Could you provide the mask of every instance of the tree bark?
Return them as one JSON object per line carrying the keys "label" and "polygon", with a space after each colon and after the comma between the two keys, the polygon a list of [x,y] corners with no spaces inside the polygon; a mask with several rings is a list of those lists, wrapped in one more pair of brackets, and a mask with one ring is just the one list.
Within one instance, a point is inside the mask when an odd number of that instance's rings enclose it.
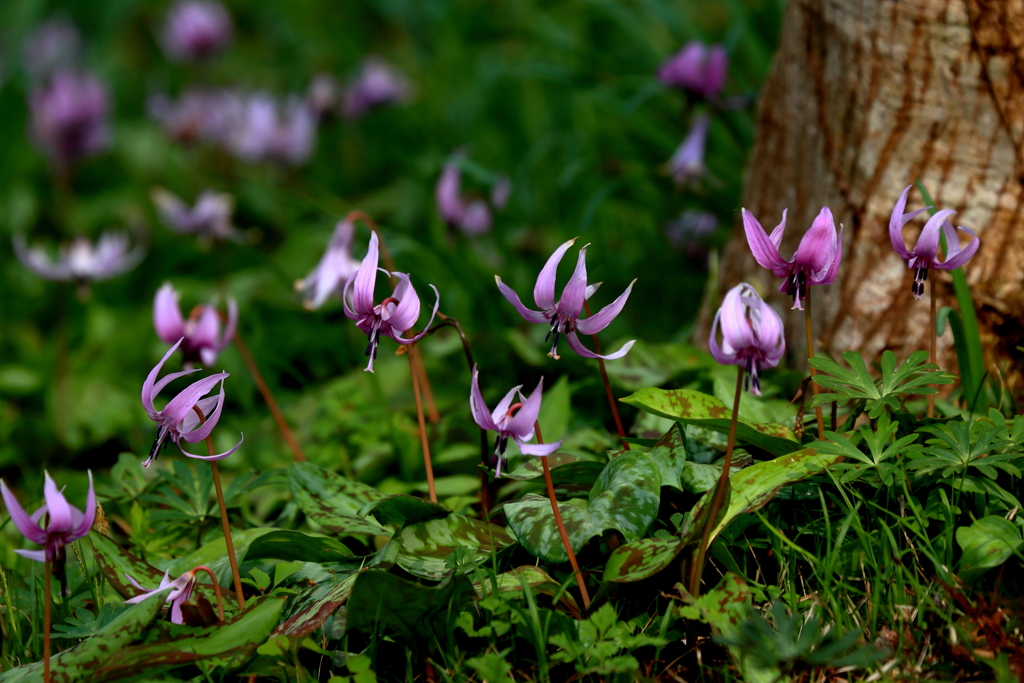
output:
{"label": "tree bark", "polygon": [[[758,133],[749,166],[744,203],[770,232],[786,207],[790,217],[781,252],[788,259],[821,206],[828,205],[845,228],[843,261],[835,284],[816,288],[814,317],[819,350],[836,355],[848,349],[861,351],[870,362],[884,349],[893,349],[901,359],[912,351],[928,348],[928,301],[911,296],[912,273],[891,248],[887,231],[891,210],[903,189],[920,178],[933,196],[938,208],[956,208],[955,224],[973,228],[981,239],[981,250],[964,268],[975,299],[990,371],[996,362],[1014,394],[1022,387],[1016,346],[1024,344],[1024,233],[1021,212],[1024,170],[1024,0],[789,0],[776,60],[761,94]],[[720,285],[728,288],[745,279],[765,294],[776,291],[781,281],[755,263],[738,222],[724,255]],[[784,294],[773,293],[769,300],[785,313],[792,359],[803,362],[800,321]],[[950,331],[939,340],[939,364],[948,370],[957,368]],[[939,305],[955,305],[949,274],[932,271],[928,277],[938,277]],[[913,247],[924,216],[905,228],[907,244]],[[915,188],[906,210],[924,205]]]}

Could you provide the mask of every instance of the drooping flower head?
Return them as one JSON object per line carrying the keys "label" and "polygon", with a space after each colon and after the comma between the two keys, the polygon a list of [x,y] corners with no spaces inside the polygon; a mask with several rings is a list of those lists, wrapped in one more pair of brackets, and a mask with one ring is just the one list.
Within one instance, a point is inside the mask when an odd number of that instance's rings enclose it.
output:
{"label": "drooping flower head", "polygon": [[[412,285],[408,274],[388,271],[378,268],[378,234],[372,232],[367,255],[362,261],[355,275],[346,282],[343,297],[343,305],[346,316],[355,322],[357,327],[367,335],[368,341],[365,354],[370,358],[366,370],[372,373],[381,335],[388,336],[401,345],[412,344],[425,336],[437,312],[439,304],[439,294],[433,284],[429,285],[437,297],[430,319],[423,331],[410,338],[402,338],[402,334],[414,326],[419,317],[420,301]],[[375,282],[378,271],[397,279],[398,283],[393,292],[379,304],[374,303]]]}
{"label": "drooping flower head", "polygon": [[147,99],[147,110],[151,118],[158,122],[169,137],[177,142],[188,143],[199,141],[213,142],[226,146],[239,125],[244,109],[244,100],[235,93],[225,90],[214,90],[203,88],[188,88],[176,101],[163,94],[155,94]]}
{"label": "drooping flower head", "polygon": [[42,551],[14,550],[18,555],[37,561],[51,561],[63,556],[63,546],[87,535],[94,521],[96,506],[92,477],[90,470],[88,492],[84,512],[69,504],[50,476],[45,472],[44,496],[45,504],[29,516],[0,478],[0,492],[12,521],[21,534],[32,543],[44,546]]}
{"label": "drooping flower head", "polygon": [[295,282],[295,289],[302,294],[304,307],[308,310],[318,309],[332,294],[342,295],[346,284],[358,270],[361,262],[353,257],[351,252],[355,231],[354,223],[346,219],[337,223],[327,248],[316,268],[304,279]]}
{"label": "drooping flower head", "polygon": [[43,247],[36,246],[29,249],[22,235],[16,234],[13,238],[13,247],[20,262],[31,271],[43,278],[58,281],[71,281],[81,284],[109,279],[133,269],[142,259],[145,252],[140,244],[131,249],[128,235],[121,233],[103,233],[94,245],[87,237],[77,237],[69,244],[60,246],[56,259],[52,259]]}
{"label": "drooping flower head", "polygon": [[698,41],[691,41],[664,62],[659,68],[658,77],[665,85],[693,92],[708,99],[715,99],[725,85],[728,65],[728,56],[723,45],[706,45]]}
{"label": "drooping flower head", "polygon": [[462,194],[460,160],[464,154],[462,150],[456,150],[445,164],[435,187],[435,199],[439,215],[446,223],[459,229],[467,236],[473,237],[489,232],[492,226],[492,206],[499,211],[504,208],[511,192],[511,183],[506,177],[495,179],[491,188],[491,206],[483,198],[470,199]]}
{"label": "drooping flower head", "polygon": [[[890,219],[889,230],[891,242],[894,249],[907,263],[908,267],[915,270],[915,276],[912,288],[915,298],[919,299],[923,294],[929,268],[951,270],[961,267],[976,253],[980,245],[980,240],[970,228],[958,226],[959,230],[963,231],[971,238],[966,247],[962,247],[956,231],[948,218],[957,212],[950,210],[940,210],[930,217],[921,232],[914,249],[907,250],[902,234],[903,227],[911,220],[929,207],[903,214],[911,186],[908,186],[901,195],[894,208]],[[940,230],[946,237],[946,258],[944,262],[939,260]]]}
{"label": "drooping flower head", "polygon": [[601,283],[588,286],[585,260],[587,244],[580,251],[576,267],[558,302],[554,300],[555,281],[557,268],[563,256],[577,238],[573,238],[560,246],[547,261],[537,278],[534,289],[534,300],[540,311],[531,310],[522,303],[517,293],[502,282],[500,277],[495,277],[499,290],[527,322],[549,325],[550,330],[544,341],[551,339],[551,346],[548,356],[558,360],[557,347],[560,335],[564,335],[571,349],[583,358],[601,358],[608,360],[620,358],[626,354],[636,341],[628,341],[616,352],[606,355],[597,354],[584,347],[576,334],[593,335],[606,328],[621,311],[636,280],[634,279],[623,293],[610,304],[588,318],[578,319],[584,304],[597,290]]}
{"label": "drooping flower head", "polygon": [[169,9],[163,31],[163,47],[168,57],[176,61],[195,62],[205,61],[218,54],[230,43],[233,31],[231,18],[224,5],[213,0],[180,0]]}
{"label": "drooping flower head", "polygon": [[[528,398],[521,393],[522,384],[512,388],[499,403],[493,411],[488,411],[479,386],[479,369],[474,365],[470,399],[470,407],[474,420],[481,429],[497,432],[494,455],[497,477],[501,477],[501,469],[510,437],[518,445],[523,454],[537,456],[546,456],[555,452],[561,445],[561,441],[544,444],[532,444],[526,443],[533,439],[542,399],[543,379],[540,380],[535,390]],[[518,394],[519,402],[512,403]]]}
{"label": "drooping flower head", "polygon": [[187,320],[182,315],[179,302],[179,295],[169,282],[161,286],[155,296],[153,314],[154,326],[159,338],[170,345],[179,342],[178,347],[183,355],[186,369],[191,368],[192,364],[198,362],[208,366],[213,365],[219,353],[230,344],[234,337],[237,324],[238,311],[235,299],[227,299],[227,321],[222,333],[220,316],[213,302],[195,306]]}
{"label": "drooping flower head", "polygon": [[793,309],[802,310],[808,286],[832,284],[836,277],[842,255],[842,225],[837,233],[831,211],[828,207],[824,207],[802,239],[793,257],[787,261],[780,256],[779,251],[786,225],[786,210],[783,211],[782,220],[769,237],[753,214],[743,208],[742,213],[744,228],[749,245],[758,264],[773,271],[775,275],[786,279],[779,289],[793,298]]}
{"label": "drooping flower head", "polygon": [[701,113],[696,118],[688,134],[669,160],[668,168],[677,186],[686,186],[696,183],[706,174],[707,170],[705,163],[705,150],[710,123],[710,117],[705,113]]}
{"label": "drooping flower head", "polygon": [[[727,293],[713,321],[709,342],[712,355],[720,363],[740,366],[746,369],[745,388],[756,395],[760,395],[760,374],[764,369],[776,367],[785,351],[785,340],[782,322],[778,314],[762,300],[755,290],[748,283],[741,283]],[[721,330],[722,342],[718,342],[719,329]]]}
{"label": "drooping flower head", "polygon": [[150,194],[161,219],[168,228],[182,234],[195,234],[207,240],[227,240],[242,241],[242,233],[232,225],[232,216],[234,209],[234,197],[229,194],[205,190],[198,195],[195,205],[191,207],[179,197],[163,188],[155,187]]}
{"label": "drooping flower head", "polygon": [[91,74],[72,70],[63,70],[55,73],[42,85],[33,89],[30,96],[31,122],[32,137],[36,143],[58,168],[65,169],[79,159],[96,154],[106,149],[110,143],[108,119],[108,98],[106,90],[97,78]]}
{"label": "drooping flower head", "polygon": [[369,57],[362,63],[359,73],[348,85],[344,93],[342,103],[342,111],[345,117],[351,120],[358,119],[374,108],[404,102],[412,92],[408,79],[382,59],[378,57]]}
{"label": "drooping flower head", "polygon": [[[141,395],[142,403],[150,419],[158,423],[157,437],[144,466],[149,467],[156,458],[161,448],[172,440],[187,457],[210,461],[223,459],[237,450],[243,442],[245,436],[234,446],[224,453],[206,456],[194,455],[185,451],[179,440],[184,440],[189,443],[197,443],[208,437],[219,420],[225,396],[223,382],[230,374],[225,372],[216,373],[191,384],[170,400],[162,410],[156,410],[153,401],[162,389],[173,380],[198,371],[198,368],[171,373],[158,381],[157,377],[163,365],[184,340],[182,339],[168,350],[161,360],[150,372],[143,385]],[[213,389],[220,382],[219,395],[201,398]],[[201,425],[199,417],[194,409],[197,405],[206,419]]]}
{"label": "drooping flower head", "polygon": [[130,575],[125,572],[125,576],[134,587],[142,592],[132,598],[125,600],[125,604],[134,604],[139,603],[154,596],[167,588],[173,589],[166,595],[165,602],[171,603],[171,622],[175,624],[184,624],[182,607],[190,599],[197,585],[197,572],[206,567],[196,567],[173,580],[169,579],[169,572],[165,572],[158,586],[153,589],[145,589]]}

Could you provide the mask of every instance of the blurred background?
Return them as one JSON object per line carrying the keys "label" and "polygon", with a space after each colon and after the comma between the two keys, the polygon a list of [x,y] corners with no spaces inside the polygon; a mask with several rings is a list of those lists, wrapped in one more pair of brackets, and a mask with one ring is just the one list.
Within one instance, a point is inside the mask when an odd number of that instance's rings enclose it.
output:
{"label": "blurred background", "polygon": [[[293,286],[318,265],[336,222],[356,208],[377,220],[398,271],[409,273],[427,312],[437,286],[441,311],[460,320],[472,345],[489,402],[515,385],[545,380],[545,436],[567,438],[567,449],[594,454],[612,446],[611,419],[595,364],[568,351],[556,362],[546,357],[545,328],[526,324],[494,288],[496,273],[526,300],[542,264],[559,244],[577,235],[588,248],[589,281],[605,283],[591,302],[606,306],[637,278],[629,303],[601,339],[607,353],[631,338],[640,340],[628,357],[607,364],[619,396],[645,385],[684,385],[708,360],[691,342],[694,318],[714,274],[716,255],[739,211],[745,161],[754,137],[754,99],[768,69],[781,21],[782,0],[590,0],[583,2],[383,0],[357,3],[233,0],[188,13],[172,3],[125,0],[70,1],[5,0],[0,9],[0,475],[19,489],[36,492],[45,466],[79,498],[86,470],[104,471],[123,456],[144,460],[155,433],[138,397],[145,376],[168,348],[154,333],[152,301],[162,283],[173,282],[186,317],[195,305],[233,297],[239,306],[239,329],[309,459],[394,492],[414,490],[423,476],[408,365],[386,338],[373,375],[364,372],[366,339],[344,315],[337,296],[310,312]],[[458,338],[445,330],[420,343],[440,417],[430,428],[442,497],[467,495],[477,487],[478,437],[468,411],[469,374]],[[222,463],[227,472],[270,471],[292,459],[235,347],[228,347],[210,369],[228,371],[226,407],[213,436],[223,451],[245,434],[243,449]],[[19,240],[56,258],[60,244],[122,232],[146,255],[138,266],[110,278],[51,281],[24,265],[14,252]],[[153,203],[154,188],[164,188],[190,206],[206,190],[233,196],[230,230],[212,236],[178,232]],[[659,68],[691,41],[723,47],[729,61],[723,89],[709,96],[658,78]],[[458,170],[464,204],[477,203],[476,220],[440,212],[434,190],[447,163]],[[358,225],[354,257],[363,257],[370,232]],[[560,269],[559,292],[577,258],[573,248]],[[177,356],[163,370],[181,369]]]}

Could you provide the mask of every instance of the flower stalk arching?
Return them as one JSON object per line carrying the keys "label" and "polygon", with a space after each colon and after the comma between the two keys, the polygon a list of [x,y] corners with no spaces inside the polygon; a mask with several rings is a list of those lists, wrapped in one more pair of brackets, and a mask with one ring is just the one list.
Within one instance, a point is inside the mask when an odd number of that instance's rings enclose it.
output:
{"label": "flower stalk arching", "polygon": [[[217,497],[228,558],[232,572],[233,582],[237,597],[239,609],[245,609],[245,603],[243,590],[232,538],[218,466],[216,460],[209,460]],[[206,422],[206,418],[199,406],[194,404],[193,409],[197,414],[201,425]],[[215,455],[211,436],[207,435],[205,439],[210,457]]]}

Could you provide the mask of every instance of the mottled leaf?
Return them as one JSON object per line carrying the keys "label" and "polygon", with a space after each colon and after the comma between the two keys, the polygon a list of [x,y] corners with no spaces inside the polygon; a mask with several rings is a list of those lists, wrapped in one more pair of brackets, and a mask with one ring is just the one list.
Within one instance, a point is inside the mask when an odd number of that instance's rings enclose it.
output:
{"label": "mottled leaf", "polygon": [[295,502],[311,520],[328,530],[338,534],[357,535],[389,535],[388,531],[373,518],[365,519],[356,515],[360,508],[367,504],[383,498],[385,494],[365,484],[353,481],[310,462],[297,462],[292,464],[289,473],[290,486]]}
{"label": "mottled leaf", "polygon": [[460,546],[468,551],[472,566],[482,563],[491,558],[492,553],[514,544],[517,540],[504,528],[490,523],[451,513],[447,518],[421,521],[403,527],[394,537],[389,545],[393,544],[398,547],[397,564],[412,575],[438,581],[451,571],[444,560]]}
{"label": "mottled leaf", "polygon": [[956,538],[963,551],[958,574],[964,581],[970,583],[981,577],[987,570],[1001,565],[1024,547],[1020,527],[1001,516],[988,516],[975,520],[969,527],[961,527],[956,530]]}
{"label": "mottled leaf", "polygon": [[[697,604],[716,633],[733,640],[738,635],[740,625],[751,613],[751,592],[743,579],[732,572],[727,572],[716,587],[698,599]],[[754,662],[738,647],[730,646],[729,649],[745,681],[752,683],[784,683],[791,680],[774,667],[765,667]]]}
{"label": "mottled leaf", "polygon": [[341,543],[326,536],[290,530],[276,530],[256,538],[249,546],[243,560],[274,559],[292,561],[326,563],[335,562],[354,557],[352,551]]}
{"label": "mottled leaf", "polygon": [[[575,553],[591,538],[609,529],[619,530],[628,542],[641,538],[657,514],[660,501],[660,475],[645,453],[631,452],[614,459],[607,465],[590,493],[589,500],[585,508],[571,502],[560,503],[559,508],[572,547]],[[532,554],[552,562],[564,562],[568,559],[555,522],[549,499],[531,494],[519,501],[505,504],[504,509],[510,526],[525,549]]]}
{"label": "mottled leaf", "polygon": [[633,582],[648,578],[656,574],[672,563],[686,545],[681,539],[666,539],[646,538],[619,546],[611,554],[604,570],[603,581],[618,582]]}
{"label": "mottled leaf", "polygon": [[[152,623],[163,604],[166,593],[132,606],[103,628],[95,635],[66,650],[51,656],[51,683],[70,683],[88,678],[105,662],[118,657],[125,647],[140,638],[148,626]],[[44,678],[42,661],[9,670],[0,675],[2,683],[42,683]]]}
{"label": "mottled leaf", "polygon": [[[172,576],[176,576],[197,566],[203,565],[209,567],[215,574],[222,587],[232,585],[231,572],[225,541],[222,537],[203,546],[189,555],[175,560],[169,565],[168,570]],[[242,531],[232,530],[232,538],[236,559],[240,562],[245,555],[250,544],[257,539],[277,530],[268,528],[256,528]]]}
{"label": "mottled leaf", "polygon": [[[547,457],[554,485],[563,485],[592,486],[605,467],[605,463],[582,459],[574,455],[566,453],[555,453]],[[503,476],[514,480],[527,481],[543,477],[543,465],[540,457],[527,457],[521,464]]]}
{"label": "mottled leaf", "polygon": [[369,516],[376,519],[381,525],[393,525],[398,526],[431,518],[447,516],[451,511],[442,505],[434,503],[424,498],[401,494],[388,496],[372,501],[364,505],[356,512],[356,516],[362,518]]}
{"label": "mottled leaf", "polygon": [[358,572],[354,572],[335,582],[322,582],[309,588],[301,595],[291,600],[282,621],[273,631],[273,635],[283,635],[296,637],[308,635],[321,626],[349,597]]}
{"label": "mottled leaf", "polygon": [[[715,397],[689,389],[665,390],[654,388],[644,388],[621,400],[642,410],[686,424],[696,425],[724,433],[729,431],[732,412],[722,401]],[[763,424],[749,421],[740,416],[737,427],[737,442],[754,445],[776,455],[784,455],[799,449],[800,445],[791,429],[781,424]]]}
{"label": "mottled leaf", "polygon": [[[492,594],[496,585],[498,591],[504,593],[521,594],[523,591],[522,582],[526,583],[535,592],[553,597],[557,595],[561,588],[560,584],[542,569],[533,565],[524,565],[495,576],[495,583],[489,579],[472,584],[479,598]],[[578,605],[570,593],[563,591],[558,601],[570,607],[573,612],[578,612]]]}

